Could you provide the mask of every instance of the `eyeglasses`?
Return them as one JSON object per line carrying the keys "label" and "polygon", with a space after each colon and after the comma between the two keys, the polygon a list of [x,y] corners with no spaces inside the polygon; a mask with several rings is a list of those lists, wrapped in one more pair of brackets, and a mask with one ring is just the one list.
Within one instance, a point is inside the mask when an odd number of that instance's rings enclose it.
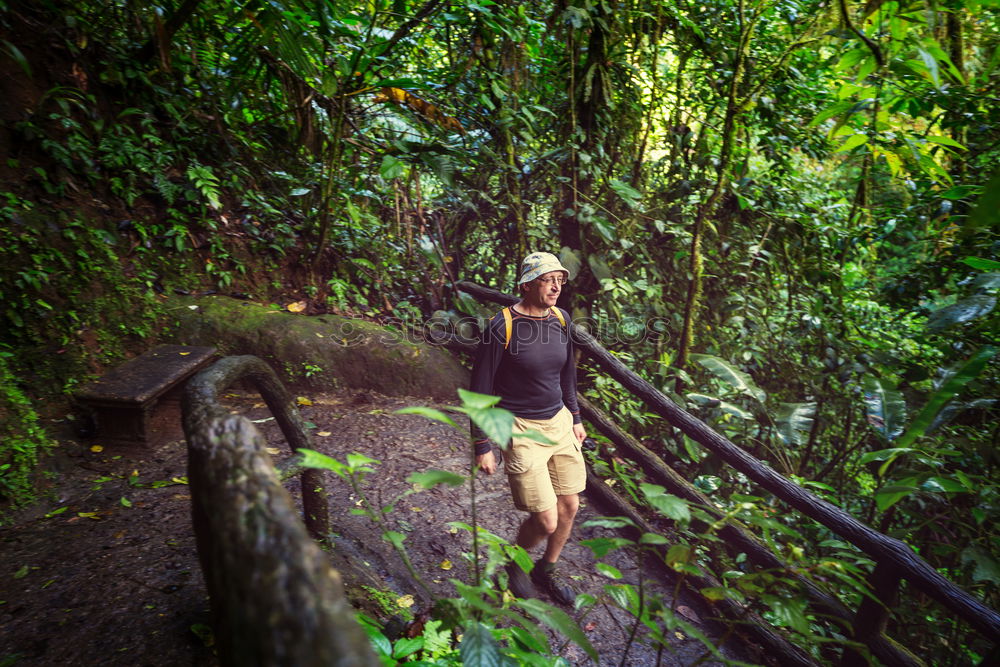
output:
{"label": "eyeglasses", "polygon": [[569,281],[564,277],[549,277],[547,278],[538,278],[537,281],[542,284],[549,286],[556,285],[563,286]]}

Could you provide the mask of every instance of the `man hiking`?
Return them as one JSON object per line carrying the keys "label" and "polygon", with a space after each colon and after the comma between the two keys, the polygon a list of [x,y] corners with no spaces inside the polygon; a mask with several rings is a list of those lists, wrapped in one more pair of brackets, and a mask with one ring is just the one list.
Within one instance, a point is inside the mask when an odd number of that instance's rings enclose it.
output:
{"label": "man hiking", "polygon": [[[570,534],[579,505],[579,493],[585,489],[586,473],[581,446],[586,434],[580,418],[576,395],[576,366],[566,313],[554,305],[570,274],[553,254],[538,251],[527,256],[522,263],[518,283],[521,301],[494,316],[480,338],[472,374],[471,388],[474,392],[501,396],[498,406],[512,412],[515,417],[511,446],[503,457],[515,507],[529,514],[520,526],[515,542],[528,551],[545,541],[545,551],[532,569],[530,578],[514,562],[507,566],[511,592],[519,597],[534,597],[534,583],[560,604],[573,604],[576,593],[555,566]],[[477,431],[474,445],[477,465],[485,474],[493,474],[498,466],[490,441]],[[540,432],[554,444],[543,444],[518,434],[528,431]]]}

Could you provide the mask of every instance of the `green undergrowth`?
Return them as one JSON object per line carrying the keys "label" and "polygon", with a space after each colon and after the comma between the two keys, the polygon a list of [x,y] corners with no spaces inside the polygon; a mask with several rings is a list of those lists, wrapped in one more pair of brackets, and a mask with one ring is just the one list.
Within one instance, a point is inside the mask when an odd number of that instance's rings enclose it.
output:
{"label": "green undergrowth", "polygon": [[7,497],[12,507],[19,507],[34,499],[32,474],[40,453],[49,449],[52,445],[51,439],[39,425],[37,415],[30,400],[17,385],[15,378],[8,365],[10,354],[0,350],[0,444],[0,497]]}

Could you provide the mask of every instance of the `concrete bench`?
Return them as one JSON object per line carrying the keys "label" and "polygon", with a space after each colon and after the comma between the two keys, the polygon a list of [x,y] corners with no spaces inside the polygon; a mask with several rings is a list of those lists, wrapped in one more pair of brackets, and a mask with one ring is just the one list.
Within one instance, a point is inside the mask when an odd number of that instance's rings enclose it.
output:
{"label": "concrete bench", "polygon": [[150,434],[150,422],[158,404],[165,402],[179,403],[181,388],[186,380],[209,364],[215,357],[216,348],[175,345],[161,345],[120,365],[101,378],[86,385],[75,392],[76,401],[93,418],[96,431],[102,442],[146,445]]}

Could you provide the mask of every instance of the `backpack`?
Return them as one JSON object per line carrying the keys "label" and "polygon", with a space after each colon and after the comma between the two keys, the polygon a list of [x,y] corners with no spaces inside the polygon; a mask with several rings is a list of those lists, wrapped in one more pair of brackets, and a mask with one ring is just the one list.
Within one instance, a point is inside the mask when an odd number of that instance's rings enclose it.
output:
{"label": "backpack", "polygon": [[[510,307],[506,307],[502,309],[501,313],[504,319],[505,327],[505,338],[504,349],[507,350],[512,334],[512,316]],[[558,307],[552,307],[550,310],[564,328],[567,326],[564,316]]]}

